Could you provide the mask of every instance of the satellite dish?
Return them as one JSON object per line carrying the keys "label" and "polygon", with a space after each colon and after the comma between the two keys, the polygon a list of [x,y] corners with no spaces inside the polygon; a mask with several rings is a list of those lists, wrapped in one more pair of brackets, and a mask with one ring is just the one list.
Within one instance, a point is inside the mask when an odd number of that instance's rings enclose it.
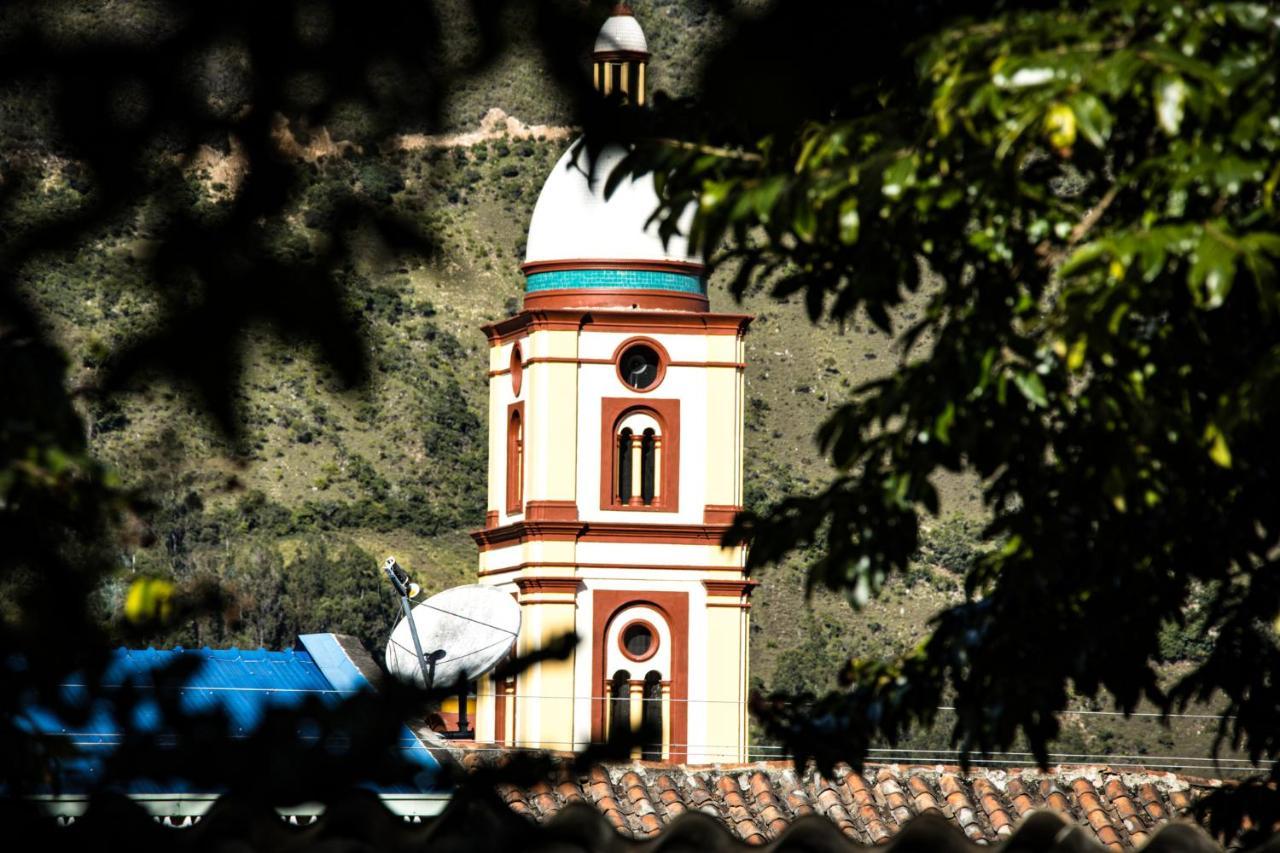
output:
{"label": "satellite dish", "polygon": [[425,687],[424,667],[417,657],[410,621],[416,629],[423,656],[434,666],[434,686],[449,687],[459,680],[470,681],[494,668],[514,645],[521,625],[521,609],[511,595],[488,586],[466,585],[446,590],[413,607],[409,616],[402,618],[392,631],[386,647],[385,661],[388,671],[401,680]]}

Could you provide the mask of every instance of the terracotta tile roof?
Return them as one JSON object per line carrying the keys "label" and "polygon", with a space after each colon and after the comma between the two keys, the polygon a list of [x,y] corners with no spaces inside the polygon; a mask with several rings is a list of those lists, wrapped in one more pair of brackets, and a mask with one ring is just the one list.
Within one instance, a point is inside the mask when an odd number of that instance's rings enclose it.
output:
{"label": "terracotta tile roof", "polygon": [[813,770],[799,775],[791,764],[775,762],[739,766],[683,767],[640,762],[628,765],[594,766],[583,776],[562,765],[555,772],[557,777],[525,788],[502,784],[497,791],[512,811],[540,824],[549,822],[570,803],[583,802],[593,807],[623,836],[641,840],[657,836],[669,822],[688,812],[701,812],[717,820],[733,837],[754,845],[774,841],[799,817],[816,814],[831,822],[846,838],[861,844],[881,844],[894,837],[909,820],[923,813],[938,814],[979,845],[1004,841],[1032,811],[1049,810],[1079,826],[1102,846],[1117,850],[1142,846],[1159,827],[1185,812],[1195,800],[1221,782],[1165,773],[1118,771],[1104,766],[1060,767],[1045,773],[1037,769],[978,769],[966,774],[955,766],[868,766],[861,774],[842,766],[829,778]]}

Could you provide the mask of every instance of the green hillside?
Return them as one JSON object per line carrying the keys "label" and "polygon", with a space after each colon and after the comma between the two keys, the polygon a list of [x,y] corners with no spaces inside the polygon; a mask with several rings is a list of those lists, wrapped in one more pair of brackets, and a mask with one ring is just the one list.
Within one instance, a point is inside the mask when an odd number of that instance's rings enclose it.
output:
{"label": "green hillside", "polygon": [[[228,616],[177,626],[155,643],[287,646],[300,631],[352,632],[376,653],[398,613],[376,568],[383,555],[394,554],[430,592],[471,580],[477,557],[468,532],[484,523],[486,343],[479,327],[518,309],[524,236],[538,189],[565,143],[499,138],[476,145],[378,153],[352,152],[297,164],[307,176],[307,190],[291,215],[277,225],[282,249],[306,257],[328,238],[333,204],[352,193],[394,210],[438,239],[434,254],[403,253],[360,237],[359,261],[339,270],[351,312],[363,329],[373,375],[367,387],[347,392],[304,351],[259,329],[246,346],[236,437],[219,435],[186,390],[151,381],[108,403],[84,403],[93,450],[153,505],[140,544],[122,555],[119,576],[102,594],[103,611],[115,610],[130,579],[140,572],[169,577],[188,587],[217,582],[236,593],[240,606]],[[817,690],[832,686],[839,663],[850,655],[894,655],[920,642],[931,614],[960,597],[959,575],[979,543],[981,509],[974,484],[959,478],[941,483],[944,516],[930,525],[917,566],[861,612],[822,592],[806,597],[802,561],[766,570],[753,600],[752,682],[762,689]],[[747,502],[754,507],[822,484],[830,473],[812,438],[824,415],[860,383],[891,370],[902,354],[868,322],[840,328],[810,324],[802,307],[755,292],[738,306],[719,279],[712,282],[712,308],[756,315],[747,343]],[[92,385],[110,354],[155,320],[160,293],[141,281],[141,264],[152,246],[148,212],[118,220],[79,248],[23,270],[25,285],[70,356],[72,386]],[[494,105],[529,124],[565,124],[565,106],[544,84],[535,55],[516,53],[465,84],[449,107],[447,130],[471,130]],[[654,84],[679,92],[691,86],[698,50],[718,31],[703,3],[652,2],[644,21],[655,56]],[[1076,750],[1204,754],[1212,728],[1190,722],[1170,735],[1146,720],[1073,723],[1064,743]],[[23,202],[30,214],[78,202],[82,192],[76,166],[40,152],[46,179]],[[234,190],[234,168],[212,151],[189,176],[191,197],[213,215]],[[1168,637],[1169,674],[1203,651],[1192,626]],[[918,739],[928,748],[946,744],[942,733]]]}

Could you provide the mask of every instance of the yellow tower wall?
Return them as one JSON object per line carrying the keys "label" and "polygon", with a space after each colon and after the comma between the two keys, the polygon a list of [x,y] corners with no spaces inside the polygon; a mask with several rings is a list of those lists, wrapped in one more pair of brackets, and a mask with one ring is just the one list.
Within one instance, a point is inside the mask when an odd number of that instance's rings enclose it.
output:
{"label": "yellow tower wall", "polygon": [[[477,739],[515,746],[557,750],[585,748],[599,734],[603,661],[619,654],[602,637],[605,601],[679,600],[688,624],[659,627],[678,632],[685,649],[683,688],[676,686],[675,661],[663,664],[664,756],[695,762],[745,760],[747,735],[748,621],[745,548],[720,548],[719,539],[742,500],[743,432],[743,318],[720,316],[720,329],[706,331],[687,321],[633,313],[625,319],[600,315],[571,322],[557,316],[541,324],[533,314],[513,318],[491,331],[489,477],[487,527],[475,535],[480,545],[479,581],[517,595],[524,617],[516,651],[522,655],[542,648],[572,630],[581,640],[568,660],[541,662],[522,673],[513,689],[482,678],[477,705]],[[601,484],[611,449],[602,445],[602,400],[679,401],[678,507],[673,511],[602,507]],[[619,378],[615,357],[626,342],[641,337],[657,344],[666,358],[661,384],[645,394],[629,388]],[[524,508],[508,514],[506,504],[506,422],[513,403],[524,405]],[[511,352],[520,346],[522,376],[518,395],[511,384]],[[646,664],[635,664],[633,678],[643,678]],[[673,719],[681,721],[683,732],[670,731]],[[495,690],[509,694],[505,702],[497,701]]]}

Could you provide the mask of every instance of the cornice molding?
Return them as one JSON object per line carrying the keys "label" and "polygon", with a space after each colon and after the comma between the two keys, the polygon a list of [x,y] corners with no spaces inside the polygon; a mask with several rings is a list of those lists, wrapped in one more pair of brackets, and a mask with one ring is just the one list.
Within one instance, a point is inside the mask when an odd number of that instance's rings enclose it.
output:
{"label": "cornice molding", "polygon": [[527,309],[507,319],[481,327],[492,345],[504,343],[538,331],[550,330],[628,332],[639,334],[669,333],[674,334],[721,334],[744,335],[753,319],[752,315],[686,311],[595,310],[587,308],[548,308],[536,310]]}
{"label": "cornice molding", "polygon": [[540,577],[538,578],[517,578],[515,583],[522,594],[526,595],[539,593],[554,594],[576,594],[581,583],[577,578],[551,577]]}
{"label": "cornice molding", "polygon": [[525,519],[497,528],[474,531],[470,534],[482,552],[530,541],[558,541],[639,544],[692,544],[721,546],[722,538],[731,526],[726,524],[620,523]]}
{"label": "cornice molding", "polygon": [[644,290],[621,288],[568,288],[527,292],[522,303],[527,310],[552,309],[605,309],[671,311],[694,313],[706,312],[710,304],[706,295],[669,290]]}

